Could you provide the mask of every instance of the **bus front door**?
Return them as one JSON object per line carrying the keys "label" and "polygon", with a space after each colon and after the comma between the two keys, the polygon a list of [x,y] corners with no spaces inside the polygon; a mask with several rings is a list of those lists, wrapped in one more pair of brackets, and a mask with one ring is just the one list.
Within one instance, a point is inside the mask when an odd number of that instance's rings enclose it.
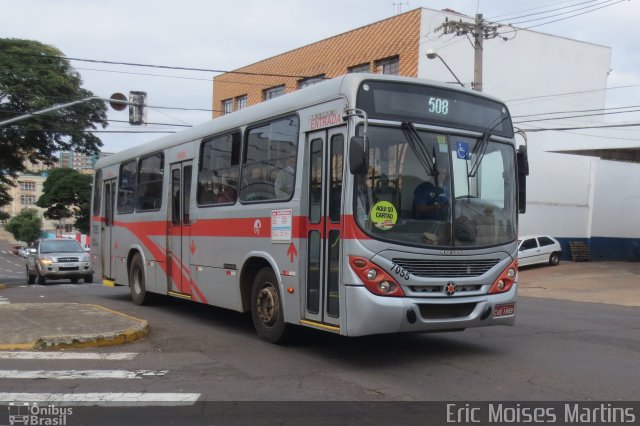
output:
{"label": "bus front door", "polygon": [[104,180],[104,219],[102,223],[101,236],[102,258],[101,257],[102,274],[102,278],[115,279],[115,260],[114,251],[112,246],[113,240],[114,212],[115,209],[116,179]]}
{"label": "bus front door", "polygon": [[340,285],[341,225],[341,213],[343,185],[345,127],[340,127],[308,134],[309,148],[308,160],[309,164],[307,230],[307,285],[305,297],[305,319],[335,326],[339,325],[341,292],[343,291]]}
{"label": "bus front door", "polygon": [[175,296],[192,299],[190,268],[190,249],[189,244],[191,240],[190,219],[190,200],[192,169],[191,161],[172,164],[170,170],[170,191],[170,205],[167,210],[169,215],[169,229],[167,243],[167,260],[166,258],[168,287],[169,293]]}

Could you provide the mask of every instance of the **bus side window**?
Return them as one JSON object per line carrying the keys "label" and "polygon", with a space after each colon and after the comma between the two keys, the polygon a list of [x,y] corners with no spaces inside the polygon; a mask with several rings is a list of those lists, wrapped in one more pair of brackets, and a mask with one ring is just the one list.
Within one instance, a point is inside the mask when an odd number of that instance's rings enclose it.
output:
{"label": "bus side window", "polygon": [[163,179],[163,154],[159,153],[140,160],[138,173],[136,211],[142,211],[157,210],[161,207],[163,190],[162,191]]}
{"label": "bus side window", "polygon": [[297,156],[297,149],[299,134],[299,120],[297,116],[291,116],[249,130],[243,160],[243,169],[241,178],[240,199],[243,202],[268,201],[285,201],[291,199],[295,183]]}
{"label": "bus side window", "polygon": [[237,191],[239,171],[241,140],[240,131],[230,134],[219,136],[203,141],[200,152],[196,198],[198,205],[233,204],[237,199]]}
{"label": "bus side window", "polygon": [[119,178],[117,204],[117,210],[118,214],[132,213],[134,211],[135,203],[135,193],[137,177],[137,163],[135,159],[121,164]]}

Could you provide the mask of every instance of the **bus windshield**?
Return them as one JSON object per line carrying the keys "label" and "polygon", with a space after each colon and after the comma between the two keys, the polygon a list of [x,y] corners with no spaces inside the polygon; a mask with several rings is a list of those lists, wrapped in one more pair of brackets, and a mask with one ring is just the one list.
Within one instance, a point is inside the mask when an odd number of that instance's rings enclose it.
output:
{"label": "bus windshield", "polygon": [[[457,247],[469,248],[502,244],[514,241],[516,234],[516,211],[515,153],[512,144],[489,140],[482,149],[483,158],[476,163],[475,145],[481,143],[482,138],[473,138],[418,129],[414,130],[415,138],[410,138],[405,128],[369,125],[368,136],[370,142],[368,173],[357,177],[355,196],[355,209],[356,221],[363,230],[375,238],[411,245],[442,248]],[[470,172],[474,164],[479,164],[475,173]]]}

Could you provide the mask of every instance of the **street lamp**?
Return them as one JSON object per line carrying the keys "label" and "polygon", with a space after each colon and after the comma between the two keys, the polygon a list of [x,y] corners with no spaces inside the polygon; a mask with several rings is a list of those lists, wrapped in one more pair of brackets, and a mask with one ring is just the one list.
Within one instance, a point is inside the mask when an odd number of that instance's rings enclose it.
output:
{"label": "street lamp", "polygon": [[458,84],[459,84],[463,87],[465,87],[464,85],[440,55],[432,49],[429,49],[426,54],[426,55],[428,59],[432,59],[439,58],[448,70],[453,76],[456,80]]}

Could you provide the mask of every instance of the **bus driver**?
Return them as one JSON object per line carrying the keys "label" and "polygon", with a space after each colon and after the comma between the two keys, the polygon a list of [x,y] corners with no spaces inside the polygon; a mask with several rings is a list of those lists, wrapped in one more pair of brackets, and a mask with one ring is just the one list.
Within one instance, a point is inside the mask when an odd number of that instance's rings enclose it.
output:
{"label": "bus driver", "polygon": [[446,220],[448,215],[449,192],[448,187],[447,172],[447,168],[443,166],[440,170],[436,169],[436,179],[438,183],[437,187],[432,181],[426,181],[417,186],[414,191],[413,206],[413,214],[415,219]]}

